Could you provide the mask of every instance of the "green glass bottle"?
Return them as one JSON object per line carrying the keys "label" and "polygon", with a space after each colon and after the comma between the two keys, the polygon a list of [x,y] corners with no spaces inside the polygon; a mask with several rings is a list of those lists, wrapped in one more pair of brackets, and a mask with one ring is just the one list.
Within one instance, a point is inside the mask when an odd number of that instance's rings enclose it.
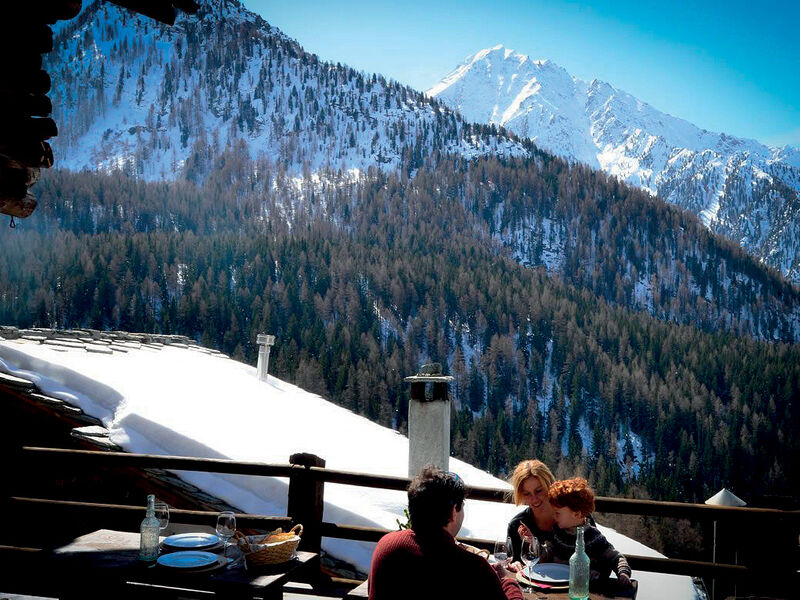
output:
{"label": "green glass bottle", "polygon": [[155,496],[151,494],[147,498],[147,506],[146,515],[140,526],[140,545],[139,560],[151,562],[157,560],[159,547],[159,534],[160,528],[158,519],[155,516]]}
{"label": "green glass bottle", "polygon": [[584,532],[584,526],[578,526],[575,551],[569,561],[569,596],[571,600],[586,600],[589,596],[590,561],[585,551]]}

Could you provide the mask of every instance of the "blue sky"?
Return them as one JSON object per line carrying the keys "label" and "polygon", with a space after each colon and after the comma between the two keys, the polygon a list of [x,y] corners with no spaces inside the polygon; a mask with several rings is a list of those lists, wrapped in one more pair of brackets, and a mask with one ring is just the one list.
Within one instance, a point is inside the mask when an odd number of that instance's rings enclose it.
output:
{"label": "blue sky", "polygon": [[469,55],[499,43],[536,59],[549,58],[580,79],[602,79],[663,111],[707,129],[759,140],[770,145],[800,144],[800,0],[657,2],[620,0],[584,2],[554,1],[448,1],[437,2],[327,1],[243,0],[245,5],[323,59],[347,64],[362,71],[380,73],[420,90],[428,89]]}

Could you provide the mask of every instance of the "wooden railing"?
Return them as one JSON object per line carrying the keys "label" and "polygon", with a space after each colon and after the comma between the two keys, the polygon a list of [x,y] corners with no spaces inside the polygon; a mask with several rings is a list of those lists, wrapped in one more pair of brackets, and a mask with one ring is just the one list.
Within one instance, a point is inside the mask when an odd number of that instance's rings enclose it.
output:
{"label": "wooden railing", "polygon": [[[322,537],[375,542],[390,530],[379,528],[361,527],[323,521],[324,483],[331,483],[403,491],[409,484],[409,478],[366,474],[324,468],[324,461],[312,455],[294,455],[288,464],[271,464],[215,459],[31,447],[23,447],[18,459],[27,465],[43,461],[50,465],[62,464],[98,468],[168,469],[172,471],[192,471],[289,478],[288,516],[237,515],[237,522],[244,528],[268,529],[300,521],[304,525],[303,548],[318,552]],[[598,497],[595,505],[598,512],[680,518],[701,521],[734,522],[748,527],[765,527],[790,531],[795,547],[779,549],[788,557],[796,556],[798,536],[800,532],[800,510],[785,511],[776,509],[725,507],[684,503]],[[632,569],[663,573],[742,580],[756,575],[750,566],[677,559],[628,555]],[[12,507],[42,509],[78,515],[96,522],[109,523],[125,519],[135,523],[141,514],[141,506],[116,505],[12,496],[7,499]],[[189,524],[213,523],[213,511],[171,510],[173,520]],[[469,487],[469,498],[497,502],[506,502],[506,491],[501,489]],[[790,560],[782,573],[788,584],[797,580],[797,565]],[[480,547],[491,548],[492,540],[459,538],[466,542]]]}

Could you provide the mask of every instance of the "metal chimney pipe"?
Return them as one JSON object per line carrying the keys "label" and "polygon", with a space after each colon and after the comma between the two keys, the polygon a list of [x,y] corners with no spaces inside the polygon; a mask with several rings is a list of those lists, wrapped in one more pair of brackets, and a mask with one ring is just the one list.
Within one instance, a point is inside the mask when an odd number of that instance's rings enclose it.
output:
{"label": "metal chimney pipe", "polygon": [[[409,454],[408,476],[413,477],[419,473],[423,466],[430,463],[444,470],[449,470],[450,444],[450,403],[447,384],[455,378],[441,374],[441,364],[435,363],[422,367],[417,375],[406,377],[405,381],[411,384],[408,420]],[[427,393],[429,385],[432,389],[430,394]]]}
{"label": "metal chimney pipe", "polygon": [[257,342],[259,346],[259,351],[257,369],[258,379],[261,381],[267,381],[270,349],[275,342],[275,336],[266,334],[258,334],[257,338]]}

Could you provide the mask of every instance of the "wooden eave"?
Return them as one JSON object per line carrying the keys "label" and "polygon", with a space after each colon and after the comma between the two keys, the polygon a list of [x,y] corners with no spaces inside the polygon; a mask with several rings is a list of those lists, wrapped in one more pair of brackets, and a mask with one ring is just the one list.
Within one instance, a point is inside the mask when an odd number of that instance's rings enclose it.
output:
{"label": "wooden eave", "polygon": [[[13,0],[1,9],[3,13],[0,19],[0,55],[4,57],[0,69],[0,213],[19,218],[28,217],[36,208],[37,202],[30,190],[38,178],[41,168],[50,168],[54,162],[52,149],[48,140],[58,135],[57,125],[50,116],[53,106],[47,95],[51,87],[50,75],[42,68],[42,56],[53,50],[53,34],[51,26],[58,21],[73,19],[81,12],[82,0]],[[200,7],[194,0],[105,0],[169,25],[174,25],[177,9],[193,15]]]}

